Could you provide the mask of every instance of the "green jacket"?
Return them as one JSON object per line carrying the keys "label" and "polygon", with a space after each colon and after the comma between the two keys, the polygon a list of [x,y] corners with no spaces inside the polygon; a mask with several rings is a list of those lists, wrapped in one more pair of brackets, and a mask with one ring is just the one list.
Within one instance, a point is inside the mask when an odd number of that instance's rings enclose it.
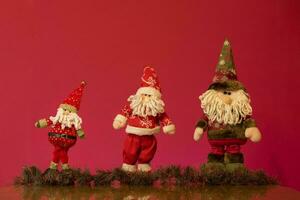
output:
{"label": "green jacket", "polygon": [[220,123],[209,120],[208,120],[207,116],[206,116],[201,119],[198,122],[196,126],[197,127],[203,128],[205,132],[207,129],[208,135],[208,139],[246,139],[245,134],[246,127],[247,128],[252,127],[256,127],[256,124],[253,118],[248,117],[240,123],[235,125],[231,125],[227,124],[228,125],[220,124],[218,124]]}

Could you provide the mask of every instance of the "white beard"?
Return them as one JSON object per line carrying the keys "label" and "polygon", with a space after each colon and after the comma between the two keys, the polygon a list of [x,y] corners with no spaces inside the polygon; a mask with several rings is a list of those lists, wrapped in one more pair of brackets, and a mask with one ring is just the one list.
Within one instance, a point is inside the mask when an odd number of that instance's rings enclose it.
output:
{"label": "white beard", "polygon": [[53,123],[55,125],[57,123],[61,123],[61,128],[64,129],[65,129],[65,127],[71,128],[73,124],[76,130],[82,129],[81,128],[82,120],[77,114],[77,113],[72,112],[67,115],[65,115],[63,114],[64,110],[62,108],[58,108],[56,115],[55,117],[51,116],[50,119]]}
{"label": "white beard", "polygon": [[147,102],[146,102],[142,100],[142,96],[139,94],[135,94],[137,95],[131,95],[128,99],[129,102],[131,102],[130,105],[132,112],[133,115],[137,115],[143,117],[150,116],[154,116],[154,117],[161,113],[164,113],[164,107],[165,105],[162,99],[158,97],[154,96],[149,97],[149,101]]}
{"label": "white beard", "polygon": [[216,90],[211,89],[202,94],[199,98],[201,101],[201,109],[202,107],[204,113],[207,115],[209,120],[219,122],[217,123],[235,125],[241,123],[247,116],[251,116],[252,112],[252,108],[250,104],[250,100],[249,95],[243,90],[237,90],[232,98],[233,101],[230,105],[225,103],[218,95]]}

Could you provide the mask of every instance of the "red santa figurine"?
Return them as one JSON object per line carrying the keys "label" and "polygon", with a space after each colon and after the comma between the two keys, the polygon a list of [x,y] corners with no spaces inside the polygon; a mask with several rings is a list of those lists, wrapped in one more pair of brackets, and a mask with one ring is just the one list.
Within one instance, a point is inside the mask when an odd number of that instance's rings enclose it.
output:
{"label": "red santa figurine", "polygon": [[162,127],[164,133],[171,134],[175,134],[175,127],[165,111],[165,105],[161,97],[161,90],[157,75],[154,69],[148,66],[144,68],[144,72],[141,81],[141,86],[134,95],[131,95],[128,99],[126,104],[121,111],[115,118],[113,124],[114,129],[124,128],[127,123],[126,130],[127,136],[124,143],[123,156],[123,163],[122,167],[123,171],[136,172],[136,163],[138,163],[137,170],[145,172],[151,171],[150,163],[154,156],[157,148],[157,142],[154,135],[160,132],[160,127]]}
{"label": "red santa figurine", "polygon": [[77,113],[79,109],[84,87],[85,87],[86,83],[82,81],[79,87],[74,90],[62,103],[57,110],[56,116],[42,119],[38,120],[34,125],[38,128],[44,128],[50,126],[52,126],[48,134],[48,139],[50,143],[54,146],[53,158],[50,164],[50,169],[56,169],[60,161],[62,164],[62,169],[65,170],[69,169],[68,160],[68,152],[69,148],[76,144],[77,136],[83,139],[85,135],[81,126],[82,120]]}

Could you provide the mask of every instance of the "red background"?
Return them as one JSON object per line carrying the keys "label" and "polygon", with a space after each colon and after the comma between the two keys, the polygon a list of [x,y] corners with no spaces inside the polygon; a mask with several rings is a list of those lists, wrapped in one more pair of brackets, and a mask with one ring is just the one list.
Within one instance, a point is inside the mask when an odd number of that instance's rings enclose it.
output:
{"label": "red background", "polygon": [[113,131],[111,122],[129,95],[134,94],[140,82],[143,65],[150,64],[155,66],[159,75],[168,112],[177,126],[177,132],[175,136],[158,135],[158,151],[153,162],[154,166],[173,164],[198,166],[205,161],[209,148],[206,137],[198,144],[192,140],[194,125],[201,113],[198,96],[203,93],[211,82],[224,37],[229,37],[232,43],[239,78],[246,86],[251,96],[254,109],[254,116],[263,134],[263,141],[257,144],[249,143],[243,147],[246,157],[246,164],[253,169],[261,168],[278,177],[283,184],[300,189],[299,133],[297,129],[299,122],[299,98],[300,30],[299,26],[300,14],[300,2],[296,0],[256,0],[250,1],[230,0],[222,1],[218,0],[202,1],[197,0],[167,1],[156,0],[152,1],[130,0],[109,1],[89,0],[80,1],[40,0],[3,0],[0,4],[0,51],[1,125],[0,150],[1,154],[0,185],[12,183],[13,177],[20,173],[22,166],[34,164],[44,169],[48,166],[53,148],[47,141],[47,131],[34,128],[35,120],[55,114],[57,106],[83,78],[89,83],[83,98],[80,113],[83,118],[87,138],[70,150],[71,165],[89,169],[119,167],[122,162],[121,154],[123,141],[125,136],[124,131]]}

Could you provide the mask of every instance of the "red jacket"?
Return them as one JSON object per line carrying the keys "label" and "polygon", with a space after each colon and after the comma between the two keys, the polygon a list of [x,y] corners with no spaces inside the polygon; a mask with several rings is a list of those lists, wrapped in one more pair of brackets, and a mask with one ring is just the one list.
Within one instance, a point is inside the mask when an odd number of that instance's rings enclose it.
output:
{"label": "red jacket", "polygon": [[[63,130],[61,127],[61,123],[57,123],[54,125],[52,121],[48,118],[46,120],[47,124],[47,126],[51,126],[48,139],[51,144],[60,146],[65,147],[69,147],[73,146],[76,142],[77,138],[77,132],[74,126],[70,127],[72,128],[66,127]],[[51,136],[50,134],[52,133],[59,134],[59,135],[63,134],[74,137],[73,139],[69,139],[65,137],[59,137]]]}

